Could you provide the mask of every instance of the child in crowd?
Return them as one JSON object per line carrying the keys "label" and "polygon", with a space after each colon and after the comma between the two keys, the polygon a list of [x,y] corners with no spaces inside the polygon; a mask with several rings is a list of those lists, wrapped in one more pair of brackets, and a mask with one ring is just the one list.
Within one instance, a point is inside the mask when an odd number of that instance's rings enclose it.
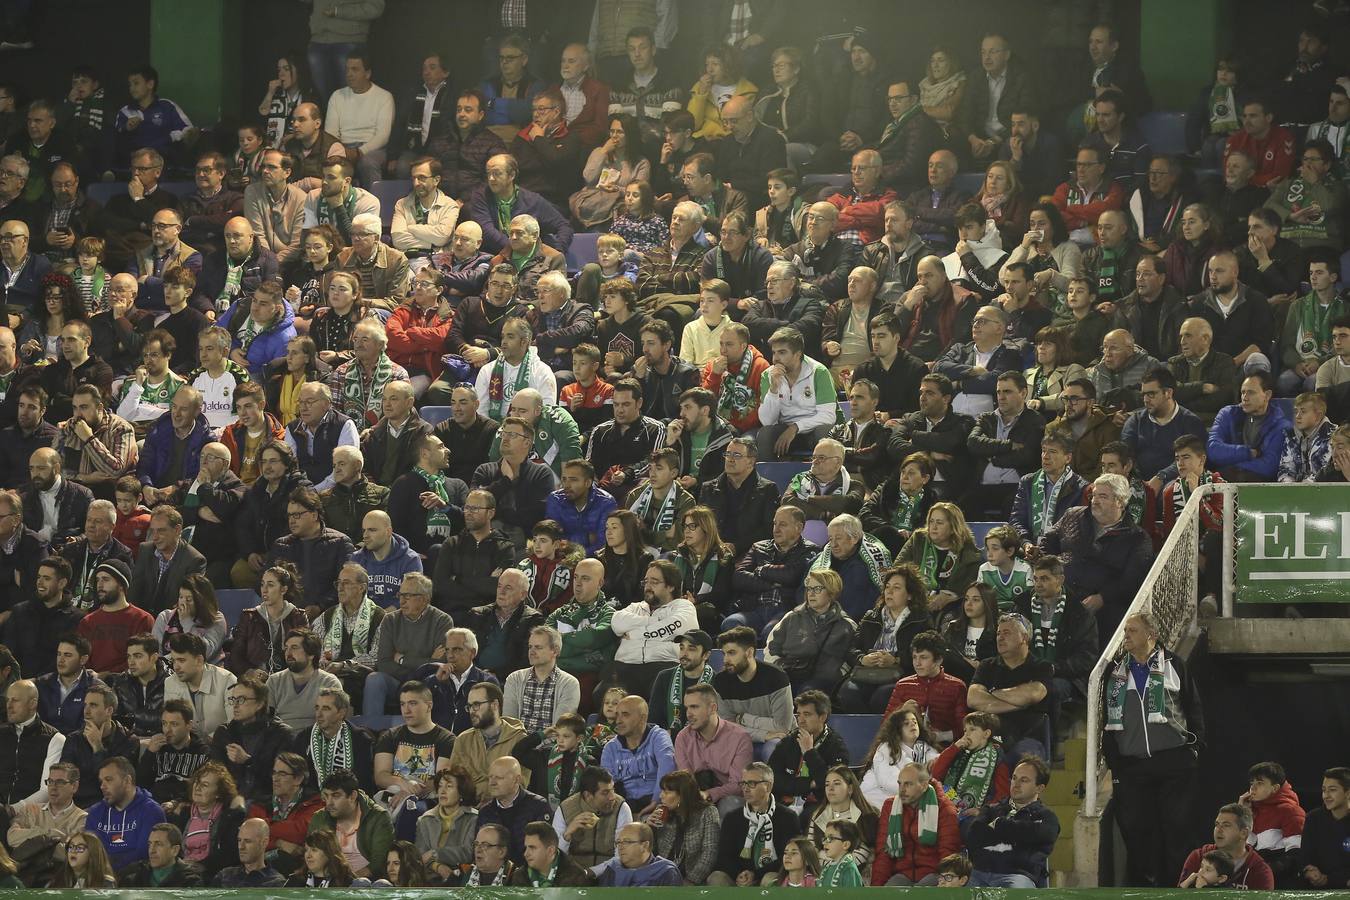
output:
{"label": "child in crowd", "polygon": [[612,418],[613,386],[598,375],[603,356],[595,344],[583,343],[573,349],[573,372],[577,380],[561,389],[559,396],[559,405],[568,409],[579,428],[584,434],[597,425]]}
{"label": "child in crowd", "polygon": [[820,857],[815,844],[808,837],[794,837],[787,842],[783,852],[777,886],[793,888],[817,887],[820,870]]}
{"label": "child in crowd", "polygon": [[[1163,514],[1162,538],[1169,535],[1191,495],[1200,485],[1224,483],[1219,473],[1207,469],[1207,451],[1204,438],[1197,435],[1184,435],[1174,441],[1174,456],[1179,476],[1165,487],[1160,500]],[[1220,584],[1222,538],[1223,530],[1223,497],[1216,492],[1208,497],[1200,511],[1202,529],[1199,561],[1202,615],[1213,615],[1217,610],[1217,600]]]}
{"label": "child in crowd", "polygon": [[1235,865],[1232,857],[1226,850],[1214,849],[1204,855],[1199,869],[1182,881],[1179,888],[1217,888],[1230,887],[1228,883],[1235,871]]}
{"label": "child in crowd", "polygon": [[1253,824],[1249,841],[1269,866],[1276,880],[1276,887],[1292,887],[1297,871],[1306,814],[1288,780],[1283,766],[1279,762],[1265,761],[1252,766],[1249,770],[1249,790],[1238,798],[1238,803],[1252,808]]}
{"label": "child in crowd", "polygon": [[76,242],[76,258],[77,266],[71,277],[83,303],[87,319],[108,310],[109,306],[107,295],[108,288],[111,278],[102,265],[105,249],[105,241],[100,237],[87,236]]}
{"label": "child in crowd", "polygon": [[1115,313],[1110,318],[1097,310],[1095,306],[1097,288],[1095,282],[1083,277],[1069,278],[1065,298],[1070,317],[1068,322],[1070,337],[1071,361],[1087,367],[1100,357],[1102,340],[1107,333],[1119,323]]}
{"label": "child in crowd", "polygon": [[546,615],[570,601],[572,594],[571,578],[573,569],[584,557],[584,551],[565,540],[562,525],[551,519],[543,519],[533,527],[530,553],[516,565],[526,573],[529,580],[530,605]]}
{"label": "child in crowd", "polygon": [[618,705],[627,694],[627,690],[621,686],[616,685],[607,688],[602,697],[601,710],[600,714],[593,714],[590,729],[589,741],[593,748],[597,759],[605,744],[616,735],[615,727],[617,723]]}
{"label": "child in crowd", "polygon": [[637,272],[637,261],[626,254],[627,243],[622,236],[612,233],[604,233],[597,238],[596,250],[601,279],[605,280],[622,277],[636,284]]}
{"label": "child in crowd", "polygon": [[529,790],[546,798],[553,809],[579,789],[579,773],[598,757],[598,751],[589,744],[585,719],[575,713],[566,713],[559,717],[556,726],[543,732],[528,735],[516,745],[513,754],[531,773]]}
{"label": "child in crowd", "polygon": [[726,310],[731,298],[731,286],[720,277],[703,281],[700,286],[699,312],[700,316],[685,325],[680,343],[681,357],[693,365],[701,367],[709,360],[720,355],[720,337],[732,321]]}
{"label": "child in crowd", "polygon": [[1000,613],[1011,611],[1019,600],[1029,593],[1032,569],[1029,563],[1017,555],[1022,546],[1021,536],[1012,525],[1000,525],[987,532],[985,541],[987,561],[981,565],[978,571],[979,581],[989,585],[994,591]]}
{"label": "child in crowd", "polygon": [[932,766],[932,775],[950,792],[955,794],[955,803],[962,821],[975,817],[983,806],[996,804],[1008,798],[1010,787],[1010,773],[1007,765],[1002,759],[1002,745],[998,738],[1001,723],[997,714],[977,711],[966,714],[963,723],[963,735],[940,754]]}
{"label": "child in crowd", "polygon": [[825,830],[823,866],[817,880],[817,887],[860,887],[864,886],[853,852],[862,840],[861,832],[856,823],[846,820],[837,820],[827,824]]}
{"label": "child in crowd", "polygon": [[628,496],[629,508],[639,517],[642,537],[645,543],[667,553],[675,551],[683,541],[683,521],[686,513],[696,505],[696,499],[675,481],[679,473],[680,459],[677,451],[669,447],[658,448],[651,455],[647,478],[634,485]]}
{"label": "child in crowd", "polygon": [[1286,432],[1278,469],[1278,480],[1283,483],[1314,483],[1331,459],[1331,435],[1336,426],[1326,417],[1327,403],[1325,394],[1313,391],[1300,394],[1294,401],[1294,423]]}
{"label": "child in crowd", "polygon": [[130,549],[134,560],[148,531],[151,510],[141,504],[142,494],[142,485],[135,475],[127,475],[117,480],[115,487],[115,505],[117,509],[117,519],[113,532],[113,537]]}
{"label": "child in crowd", "polygon": [[939,888],[959,888],[966,887],[974,868],[968,857],[961,853],[955,853],[941,859],[937,869]]}

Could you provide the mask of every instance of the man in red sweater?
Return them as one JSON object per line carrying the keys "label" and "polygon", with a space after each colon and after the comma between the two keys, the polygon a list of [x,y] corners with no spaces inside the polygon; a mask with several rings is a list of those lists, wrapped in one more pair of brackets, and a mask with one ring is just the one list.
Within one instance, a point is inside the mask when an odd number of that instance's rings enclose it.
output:
{"label": "man in red sweater", "polygon": [[937,865],[943,858],[960,851],[962,845],[955,807],[945,794],[942,785],[932,779],[928,771],[922,764],[911,762],[901,768],[898,780],[898,794],[885,801],[880,810],[871,882],[873,886],[937,886]]}
{"label": "man in red sweater", "polygon": [[1295,137],[1289,130],[1274,123],[1273,113],[1268,110],[1266,101],[1251,98],[1242,105],[1242,128],[1227,139],[1224,154],[1224,166],[1226,170],[1228,155],[1235,151],[1241,151],[1254,161],[1256,173],[1251,180],[1252,184],[1263,187],[1291,175],[1295,166]]}
{"label": "man in red sweater", "polygon": [[1198,870],[1205,854],[1215,849],[1225,850],[1234,859],[1235,871],[1226,884],[1234,888],[1253,890],[1274,890],[1274,880],[1272,872],[1265,860],[1247,843],[1253,824],[1251,808],[1237,803],[1231,803],[1220,807],[1215,820],[1213,831],[1214,843],[1204,845],[1191,852],[1184,864],[1178,880],[1178,885]]}
{"label": "man in red sweater", "polygon": [[151,632],[155,619],[146,611],[129,603],[126,594],[131,578],[131,569],[124,561],[109,558],[95,569],[95,592],[100,604],[99,608],[86,615],[77,626],[77,633],[89,640],[91,646],[88,667],[101,674],[127,671],[126,649],[131,636]]}
{"label": "man in red sweater", "polygon": [[915,636],[911,643],[911,655],[915,674],[901,679],[896,683],[883,715],[883,720],[907,701],[914,700],[922,711],[935,740],[941,743],[950,743],[962,729],[962,724],[967,711],[967,686],[964,681],[945,672],[942,665],[946,648],[945,642],[936,631],[926,631]]}
{"label": "man in red sweater", "polygon": [[1052,199],[1060,211],[1070,232],[1071,239],[1081,247],[1089,247],[1095,244],[1095,225],[1102,212],[1121,209],[1125,199],[1124,191],[1118,183],[1106,177],[1107,168],[1104,151],[1096,147],[1081,147],[1077,150],[1074,179],[1058,185]]}
{"label": "man in red sweater", "polygon": [[852,156],[851,171],[852,186],[850,190],[838,192],[828,197],[827,201],[841,211],[835,226],[835,234],[865,246],[880,239],[885,232],[884,221],[885,206],[897,199],[894,190],[880,187],[883,161],[880,153],[874,149],[863,149]]}

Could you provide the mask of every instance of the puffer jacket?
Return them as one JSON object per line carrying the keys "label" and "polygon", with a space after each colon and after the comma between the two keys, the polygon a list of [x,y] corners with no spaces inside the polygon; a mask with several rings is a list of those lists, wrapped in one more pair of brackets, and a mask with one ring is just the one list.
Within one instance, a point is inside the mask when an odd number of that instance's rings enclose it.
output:
{"label": "puffer jacket", "polygon": [[[288,342],[297,335],[294,325],[294,312],[289,302],[283,300],[283,312],[279,319],[256,336],[245,351],[250,377],[260,382],[263,378],[267,363],[284,357]],[[241,315],[240,306],[249,302],[245,299],[237,302],[226,311],[217,324],[235,334],[242,326],[242,319],[232,327],[233,319]],[[241,349],[241,344],[236,333],[230,349]]]}
{"label": "puffer jacket", "polygon": [[1326,417],[1309,436],[1301,435],[1296,428],[1291,427],[1286,430],[1278,471],[1278,481],[1287,483],[1314,482],[1323,469],[1329,464],[1331,457],[1330,437],[1336,426]]}
{"label": "puffer jacket", "polygon": [[766,660],[776,664],[794,678],[811,679],[836,684],[841,678],[843,666],[847,660],[856,636],[857,627],[854,621],[845,614],[843,608],[836,602],[822,614],[816,614],[804,603],[786,614],[770,634],[767,644]]}
{"label": "puffer jacket", "polygon": [[895,797],[888,799],[880,808],[871,881],[872,886],[883,886],[892,875],[901,874],[916,883],[926,876],[936,873],[939,862],[947,856],[960,851],[962,844],[955,807],[940,783],[930,780],[938,799],[938,834],[936,844],[923,844],[918,838],[917,807],[906,807],[902,813],[903,842],[902,857],[894,858],[887,853],[888,830],[885,826],[890,817]]}
{"label": "puffer jacket", "polygon": [[1240,405],[1234,404],[1221,409],[1209,431],[1207,443],[1208,465],[1217,471],[1232,466],[1253,474],[1259,481],[1273,481],[1276,477],[1284,443],[1284,435],[1292,424],[1280,406],[1272,404],[1261,426],[1258,438],[1260,453],[1255,459],[1243,437],[1244,427],[1247,417]]}

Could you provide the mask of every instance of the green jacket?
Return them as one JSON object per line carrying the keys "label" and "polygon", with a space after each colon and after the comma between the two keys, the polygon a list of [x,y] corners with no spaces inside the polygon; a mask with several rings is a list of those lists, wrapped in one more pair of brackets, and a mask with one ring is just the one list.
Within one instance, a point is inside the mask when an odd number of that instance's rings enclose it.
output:
{"label": "green jacket", "polygon": [[563,649],[557,663],[559,668],[571,675],[600,672],[613,657],[618,641],[611,628],[611,621],[616,607],[601,593],[593,604],[584,606],[574,600],[557,609],[547,617],[546,624],[562,632]]}
{"label": "green jacket", "polygon": [[[357,835],[357,847],[368,860],[372,879],[384,877],[387,853],[394,840],[394,832],[389,814],[363,791],[358,791],[358,797],[361,819]],[[310,834],[323,830],[336,831],[332,818],[325,808],[320,808],[311,820],[308,830]]]}
{"label": "green jacket", "polygon": [[[534,452],[539,460],[550,466],[560,479],[562,464],[569,460],[581,458],[581,440],[580,431],[575,421],[567,410],[558,406],[545,406],[539,420],[535,426]],[[489,454],[489,461],[500,460],[500,430],[494,435]]]}

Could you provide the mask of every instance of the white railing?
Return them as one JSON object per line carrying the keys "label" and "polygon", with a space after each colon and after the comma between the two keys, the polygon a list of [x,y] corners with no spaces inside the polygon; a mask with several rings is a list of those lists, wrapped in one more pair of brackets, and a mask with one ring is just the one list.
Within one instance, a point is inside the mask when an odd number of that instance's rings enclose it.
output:
{"label": "white railing", "polygon": [[[1212,493],[1223,493],[1224,510],[1223,606],[1226,617],[1232,615],[1233,520],[1235,485],[1203,485],[1192,494],[1157,556],[1154,563],[1125,615],[1142,611],[1149,612],[1159,627],[1159,640],[1166,646],[1174,648],[1195,622],[1198,581],[1199,540],[1202,526],[1200,511],[1202,502]],[[1124,616],[1122,621],[1108,641],[1091,673],[1088,684],[1087,730],[1083,815],[1094,818],[1100,814],[1098,795],[1103,763],[1101,748],[1102,733],[1101,702],[1104,678],[1122,647]]]}

